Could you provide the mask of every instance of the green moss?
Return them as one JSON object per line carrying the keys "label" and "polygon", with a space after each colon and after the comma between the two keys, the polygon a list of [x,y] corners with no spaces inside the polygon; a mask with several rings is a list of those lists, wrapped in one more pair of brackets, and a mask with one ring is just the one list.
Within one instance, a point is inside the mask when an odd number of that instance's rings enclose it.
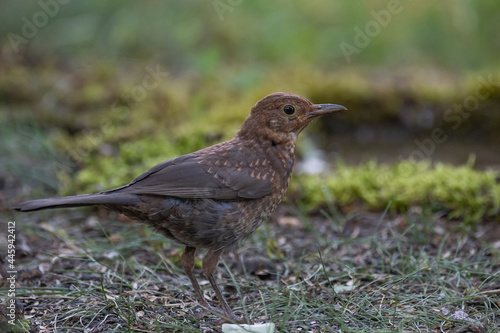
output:
{"label": "green moss", "polygon": [[459,167],[438,163],[434,166],[428,161],[415,162],[409,161],[403,161],[393,165],[379,165],[374,160],[358,166],[348,166],[342,163],[337,164],[332,173],[323,176],[313,175],[306,175],[296,176],[291,185],[290,191],[303,200],[307,207],[312,208],[326,205],[330,196],[337,205],[344,207],[360,201],[367,209],[381,210],[390,203],[392,210],[404,211],[413,206],[431,207],[448,212],[448,218],[461,218],[467,223],[474,223],[489,217],[498,216],[500,205],[500,184],[496,182],[499,172],[474,170],[471,162]]}

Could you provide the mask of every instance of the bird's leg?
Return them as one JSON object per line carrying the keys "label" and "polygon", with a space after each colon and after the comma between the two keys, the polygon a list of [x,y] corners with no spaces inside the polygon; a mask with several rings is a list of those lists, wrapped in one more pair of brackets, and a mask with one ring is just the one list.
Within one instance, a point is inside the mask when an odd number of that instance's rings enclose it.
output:
{"label": "bird's leg", "polygon": [[[186,274],[189,278],[195,291],[198,301],[201,307],[206,311],[214,313],[221,314],[218,310],[209,305],[205,298],[204,299],[203,293],[199,284],[194,276],[193,272],[195,263],[195,258],[196,248],[192,247],[186,246],[181,259],[182,266]],[[203,311],[202,316],[208,314]]]}
{"label": "bird's leg", "polygon": [[203,273],[209,281],[211,285],[215,292],[218,299],[221,304],[225,319],[226,319],[232,322],[241,323],[245,323],[245,319],[235,315],[229,306],[218,285],[213,274],[215,273],[221,253],[221,251],[214,251],[209,249],[207,253],[203,259]]}

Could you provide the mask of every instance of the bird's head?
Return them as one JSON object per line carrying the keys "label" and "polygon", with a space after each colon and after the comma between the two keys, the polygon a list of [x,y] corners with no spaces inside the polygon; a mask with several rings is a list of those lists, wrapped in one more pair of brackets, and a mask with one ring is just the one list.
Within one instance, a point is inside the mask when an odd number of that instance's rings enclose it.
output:
{"label": "bird's head", "polygon": [[333,104],[314,104],[305,98],[301,96],[289,93],[278,92],[269,95],[258,101],[252,109],[250,114],[241,127],[238,136],[248,138],[264,137],[278,144],[282,142],[291,140],[295,141],[298,134],[315,118],[327,114],[342,110],[347,110],[344,106]]}

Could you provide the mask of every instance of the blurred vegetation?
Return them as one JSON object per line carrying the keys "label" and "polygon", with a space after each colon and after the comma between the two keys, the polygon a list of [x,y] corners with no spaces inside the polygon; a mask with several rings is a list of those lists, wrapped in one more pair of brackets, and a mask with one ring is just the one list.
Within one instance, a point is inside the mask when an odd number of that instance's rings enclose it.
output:
{"label": "blurred vegetation", "polygon": [[[218,7],[211,1],[177,2],[155,2],[91,1],[60,4],[54,0],[42,3],[53,5],[49,8],[39,2],[3,1],[0,5],[2,45],[0,52],[0,137],[6,144],[0,147],[1,163],[12,177],[52,194],[70,194],[99,191],[126,183],[148,168],[162,161],[232,137],[254,103],[272,91],[288,91],[304,95],[315,102],[331,102],[346,105],[349,110],[338,117],[324,118],[305,133],[316,133],[317,140],[333,140],[338,133],[353,131],[361,125],[383,126],[395,124],[407,131],[425,136],[437,126],[447,129],[454,124],[442,120],[449,107],[476,93],[479,78],[496,78],[482,88],[489,92],[488,96],[460,127],[461,135],[472,140],[478,137],[489,146],[500,145],[500,91],[498,83],[500,43],[498,36],[500,3],[492,0],[479,2],[440,2],[400,1],[400,9],[370,42],[347,61],[340,46],[342,42],[354,45],[358,28],[364,31],[368,23],[376,21],[376,13],[389,10],[387,2],[313,1],[301,3],[254,1],[222,1],[227,7]],[[325,203],[325,196],[318,188],[323,182],[337,204],[347,206],[358,200],[371,209],[383,209],[389,201],[395,210],[403,210],[415,204],[448,208],[451,217],[461,217],[473,222],[498,213],[499,191],[494,172],[474,170],[471,165],[455,167],[421,161],[416,163],[403,162],[390,166],[367,162],[357,167],[338,164],[326,179],[301,174],[293,183],[291,198],[299,195],[310,208]],[[37,23],[44,11],[48,18],[46,24],[39,24],[33,37],[26,36],[26,25]],[[402,165],[415,171],[407,177],[402,177],[398,170]],[[298,143],[298,156],[305,150],[301,139]],[[431,112],[432,122],[422,121]],[[13,41],[13,34],[25,39]],[[17,196],[27,196],[27,189]]]}
{"label": "blurred vegetation", "polygon": [[392,211],[406,212],[411,208],[419,207],[433,213],[439,212],[453,219],[461,218],[467,225],[478,223],[483,219],[498,216],[500,209],[500,172],[490,171],[478,171],[473,169],[473,158],[467,165],[456,167],[440,163],[434,166],[428,161],[417,162],[409,160],[392,165],[381,165],[373,161],[357,166],[347,166],[342,163],[337,164],[331,173],[323,177],[316,175],[301,175],[291,183],[291,190],[305,206],[311,209],[319,207],[326,207],[333,201],[346,211],[362,207],[380,211],[387,207]]}
{"label": "blurred vegetation", "polygon": [[[111,0],[106,2],[98,1],[70,2],[58,5],[46,24],[38,17],[41,22],[38,34],[20,47],[22,53],[38,56],[88,57],[111,61],[134,61],[141,60],[162,62],[183,75],[186,71],[207,77],[220,75],[220,71],[237,68],[241,85],[251,85],[268,70],[308,63],[320,68],[344,68],[346,63],[340,47],[341,42],[353,44],[357,27],[364,31],[367,23],[376,19],[373,13],[389,9],[388,1],[335,1],[315,0],[306,2],[264,1],[209,1],[171,2],[143,1],[139,2]],[[378,35],[373,37],[369,45],[352,58],[356,66],[394,67],[429,66],[458,70],[466,69],[480,70],[498,66],[497,55],[500,51],[500,41],[497,34],[500,24],[497,19],[500,4],[493,0],[461,2],[447,0],[437,3],[418,1],[397,1],[398,6]],[[0,31],[5,44],[9,44],[7,37],[9,33],[22,34],[23,16],[32,23],[38,11],[51,12],[36,2],[11,1],[2,1],[0,9],[1,26]],[[222,10],[217,4],[227,4]],[[43,3],[58,3],[54,0]]]}

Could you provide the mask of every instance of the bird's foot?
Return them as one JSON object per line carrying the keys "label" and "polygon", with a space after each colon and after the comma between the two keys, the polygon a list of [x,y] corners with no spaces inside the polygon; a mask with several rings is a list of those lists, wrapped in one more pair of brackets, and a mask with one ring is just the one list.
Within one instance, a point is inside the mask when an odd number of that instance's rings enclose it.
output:
{"label": "bird's foot", "polygon": [[194,317],[197,319],[201,319],[211,315],[219,316],[219,317],[224,315],[224,313],[219,309],[213,307],[207,304],[205,305],[201,305],[201,311],[195,314]]}
{"label": "bird's foot", "polygon": [[223,324],[248,324],[252,324],[252,321],[249,320],[248,323],[247,321],[244,317],[240,317],[233,314],[230,316],[227,314],[221,314],[219,319],[213,320],[215,321],[210,321],[210,324],[216,326],[220,326]]}

